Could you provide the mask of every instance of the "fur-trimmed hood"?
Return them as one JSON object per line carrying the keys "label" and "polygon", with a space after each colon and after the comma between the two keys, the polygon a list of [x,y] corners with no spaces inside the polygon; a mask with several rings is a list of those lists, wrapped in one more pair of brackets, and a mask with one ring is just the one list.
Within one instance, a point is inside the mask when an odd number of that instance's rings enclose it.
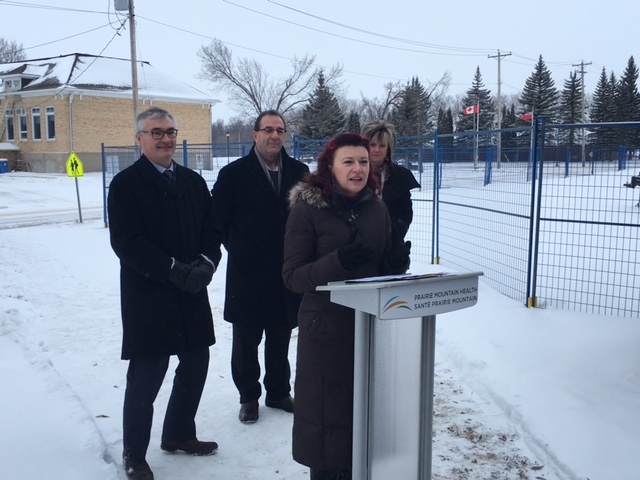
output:
{"label": "fur-trimmed hood", "polygon": [[290,189],[289,196],[289,205],[291,209],[295,204],[303,202],[320,209],[329,207],[330,203],[327,199],[323,197],[321,189],[319,187],[313,186],[306,182],[299,182]]}
{"label": "fur-trimmed hood", "polygon": [[[328,208],[333,208],[339,210],[344,209],[347,204],[345,198],[334,192],[329,200],[323,196],[322,191],[319,187],[311,185],[304,181],[302,181],[292,187],[289,193],[289,205],[290,209],[298,203],[306,203],[311,206],[319,209]],[[366,202],[372,198],[373,193],[366,185],[356,203]]]}

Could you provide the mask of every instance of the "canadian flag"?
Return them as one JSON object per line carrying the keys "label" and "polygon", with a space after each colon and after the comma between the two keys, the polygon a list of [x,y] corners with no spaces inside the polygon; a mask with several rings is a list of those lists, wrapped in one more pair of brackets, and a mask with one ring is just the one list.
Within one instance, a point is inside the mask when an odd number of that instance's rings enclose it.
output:
{"label": "canadian flag", "polygon": [[520,120],[525,121],[531,121],[533,118],[533,112],[528,112],[521,114],[519,117]]}
{"label": "canadian flag", "polygon": [[475,105],[467,107],[466,106],[463,110],[463,114],[466,116],[467,115],[475,114],[479,113],[479,104],[475,104]]}

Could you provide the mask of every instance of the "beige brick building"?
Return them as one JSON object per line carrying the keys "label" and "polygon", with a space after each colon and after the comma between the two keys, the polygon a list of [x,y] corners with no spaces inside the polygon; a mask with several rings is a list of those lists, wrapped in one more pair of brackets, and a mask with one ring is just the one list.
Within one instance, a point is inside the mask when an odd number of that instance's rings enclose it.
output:
{"label": "beige brick building", "polygon": [[[25,166],[36,172],[64,173],[66,160],[72,150],[82,161],[86,172],[101,170],[101,146],[134,146],[134,119],[131,65],[130,60],[79,54],[25,61],[0,65],[0,142],[15,144],[20,150],[9,169]],[[178,141],[186,140],[191,144],[211,142],[211,116],[214,105],[219,102],[197,89],[154,70],[147,62],[138,62],[138,111],[143,111],[152,105],[167,109],[176,117],[179,131]]]}

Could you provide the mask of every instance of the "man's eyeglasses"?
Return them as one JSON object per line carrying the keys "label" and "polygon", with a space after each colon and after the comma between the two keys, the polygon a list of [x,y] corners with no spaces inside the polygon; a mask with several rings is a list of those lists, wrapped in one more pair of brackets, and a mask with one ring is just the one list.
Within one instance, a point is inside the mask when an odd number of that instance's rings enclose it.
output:
{"label": "man's eyeglasses", "polygon": [[286,129],[282,128],[279,128],[275,129],[271,127],[267,127],[263,128],[257,130],[261,131],[268,135],[272,135],[275,131],[279,136],[283,136],[286,132]]}
{"label": "man's eyeglasses", "polygon": [[165,131],[159,130],[154,130],[156,129],[149,131],[142,131],[141,129],[140,133],[144,133],[151,134],[152,138],[158,140],[162,139],[165,135],[169,138],[176,138],[178,134],[178,130],[176,129],[170,129]]}

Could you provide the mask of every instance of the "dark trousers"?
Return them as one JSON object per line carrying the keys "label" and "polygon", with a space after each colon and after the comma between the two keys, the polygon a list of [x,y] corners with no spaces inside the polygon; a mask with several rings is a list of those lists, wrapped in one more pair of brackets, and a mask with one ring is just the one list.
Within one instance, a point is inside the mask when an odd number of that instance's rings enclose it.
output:
{"label": "dark trousers", "polygon": [[259,380],[261,372],[258,356],[258,347],[262,339],[263,333],[265,338],[264,353],[264,366],[265,370],[264,383],[267,399],[274,400],[279,400],[289,395],[291,390],[290,383],[291,372],[288,357],[288,353],[291,334],[291,328],[283,321],[281,325],[267,327],[234,323],[231,366],[233,380],[240,394],[240,402],[244,403],[259,399],[262,392]]}
{"label": "dark trousers", "polygon": [[[153,405],[167,371],[170,357],[166,355],[131,359],[129,363],[123,413],[123,457],[137,462],[144,461],[149,444],[154,409]],[[207,375],[209,360],[209,349],[207,347],[178,354],[179,363],[175,371],[173,385],[164,420],[162,436],[177,441],[186,441],[196,438],[195,417],[202,394]]]}

